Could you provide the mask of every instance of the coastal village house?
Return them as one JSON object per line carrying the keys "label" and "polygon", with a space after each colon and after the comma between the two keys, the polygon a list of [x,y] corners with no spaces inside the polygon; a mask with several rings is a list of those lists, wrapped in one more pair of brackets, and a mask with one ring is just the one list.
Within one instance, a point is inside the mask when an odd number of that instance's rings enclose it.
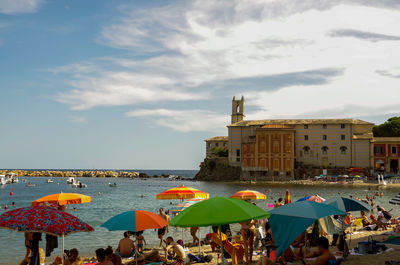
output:
{"label": "coastal village house", "polygon": [[325,169],[339,168],[347,173],[349,169],[356,168],[360,171],[367,173],[379,171],[398,173],[400,158],[399,152],[400,146],[400,137],[374,137],[372,131],[374,124],[369,122],[357,119],[317,119],[245,120],[245,101],[243,96],[238,101],[234,96],[232,103],[231,123],[228,127],[228,137],[217,136],[206,140],[207,158],[212,157],[212,147],[227,147],[229,165],[241,167],[243,178],[269,178],[273,177],[288,178],[294,178],[296,168],[312,168]]}

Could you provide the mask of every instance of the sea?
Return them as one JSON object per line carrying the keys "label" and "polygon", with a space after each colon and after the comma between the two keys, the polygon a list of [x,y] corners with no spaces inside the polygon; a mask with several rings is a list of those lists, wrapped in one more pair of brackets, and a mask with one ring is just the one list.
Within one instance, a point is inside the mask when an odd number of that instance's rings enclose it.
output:
{"label": "sea", "polygon": [[[249,183],[242,183],[204,182],[190,180],[198,172],[193,170],[147,170],[142,172],[152,175],[170,174],[183,176],[189,180],[146,179],[106,178],[77,178],[82,182],[87,184],[87,188],[75,189],[66,183],[66,178],[53,178],[54,183],[46,183],[47,177],[30,177],[24,178],[36,186],[27,188],[27,183],[20,181],[25,177],[19,177],[20,182],[3,186],[0,190],[0,215],[4,212],[5,203],[12,209],[27,206],[34,200],[47,195],[62,192],[75,192],[91,196],[93,202],[79,205],[71,205],[69,212],[94,227],[95,231],[88,233],[76,233],[65,237],[65,249],[77,248],[82,256],[88,257],[95,256],[94,252],[97,248],[111,246],[115,249],[123,235],[123,231],[111,232],[100,226],[111,217],[120,213],[131,210],[145,210],[157,213],[160,207],[167,209],[173,209],[180,201],[168,200],[156,200],[156,194],[173,187],[184,185],[202,190],[209,193],[210,197],[223,196],[229,196],[240,190],[247,189],[257,190],[267,194],[267,201],[256,201],[259,207],[269,210],[267,205],[272,203],[280,197],[284,197],[286,190],[289,190],[293,201],[306,196],[317,194],[326,199],[334,198],[340,196],[358,198],[363,198],[367,195],[372,196],[377,190],[371,190],[367,187],[337,186],[281,186],[277,187],[259,186]],[[19,264],[25,255],[24,234],[0,228],[0,265],[10,265]],[[379,190],[384,195],[376,198],[376,205],[381,205],[396,215],[400,215],[400,207],[389,204],[388,201],[398,193],[400,189],[387,187]],[[177,239],[183,239],[187,242],[192,240],[189,231],[171,227],[170,235]],[[144,231],[144,235],[149,247],[156,247],[159,243],[156,230]],[[46,257],[46,264],[54,260],[55,256],[61,254],[61,240],[59,240],[59,247],[53,252],[51,257]],[[210,232],[210,228],[202,228],[201,232],[202,236]],[[110,187],[108,183],[116,183],[118,187]],[[235,225],[232,230],[239,230],[239,226]],[[45,249],[45,239],[40,245]],[[10,207],[13,201],[16,206]],[[76,211],[72,211],[72,207],[76,207]],[[358,212],[353,215],[358,217]]]}

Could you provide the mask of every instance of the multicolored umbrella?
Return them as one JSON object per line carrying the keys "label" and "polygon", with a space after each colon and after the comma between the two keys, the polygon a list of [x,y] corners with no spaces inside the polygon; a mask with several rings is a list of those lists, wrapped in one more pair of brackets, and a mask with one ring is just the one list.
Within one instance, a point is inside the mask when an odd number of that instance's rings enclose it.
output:
{"label": "multicolored umbrella", "polygon": [[264,200],[268,197],[266,195],[257,191],[249,190],[242,190],[244,191],[239,191],[229,197],[232,198],[244,200]]}
{"label": "multicolored umbrella", "polygon": [[4,228],[14,230],[21,232],[41,232],[51,234],[58,236],[66,235],[77,232],[89,232],[94,230],[91,226],[85,223],[78,218],[66,212],[59,211],[48,207],[24,207],[4,212],[0,217],[0,228]]}
{"label": "multicolored umbrella", "polygon": [[285,199],[284,198],[285,204],[288,204],[292,202],[291,197],[289,190],[286,190]]}
{"label": "multicolored umbrella", "polygon": [[339,209],[345,212],[354,211],[368,211],[372,209],[372,207],[364,202],[348,198],[343,197],[340,197],[332,199],[322,202],[325,204],[330,205]]}
{"label": "multicolored umbrella", "polygon": [[155,229],[162,228],[168,225],[168,223],[165,219],[158,215],[154,213],[146,211],[139,210],[130,211],[124,212],[115,216],[111,218],[100,226],[106,228],[110,231],[116,231],[120,230],[127,231],[131,231],[135,232],[150,229]]}
{"label": "multicolored umbrella", "polygon": [[321,203],[325,201],[326,200],[318,195],[314,195],[312,196],[307,196],[300,199],[296,201],[299,201],[297,202],[302,201],[311,201]]}
{"label": "multicolored umbrella", "polygon": [[59,194],[54,194],[42,197],[32,202],[32,206],[42,206],[46,204],[46,203],[52,206],[64,205],[71,204],[79,204],[91,202],[91,197],[89,196],[84,195],[76,193],[57,193]]}
{"label": "multicolored umbrella", "polygon": [[156,198],[159,200],[183,199],[198,198],[209,198],[209,194],[200,190],[193,188],[187,187],[183,185],[183,186],[178,187],[170,189],[156,195]]}

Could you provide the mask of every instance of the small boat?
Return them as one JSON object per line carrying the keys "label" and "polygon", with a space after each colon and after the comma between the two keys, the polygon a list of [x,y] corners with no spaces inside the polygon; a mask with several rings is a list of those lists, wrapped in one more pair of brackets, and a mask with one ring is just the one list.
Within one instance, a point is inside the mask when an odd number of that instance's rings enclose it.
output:
{"label": "small boat", "polygon": [[115,183],[109,183],[109,187],[117,187],[117,183],[113,182]]}
{"label": "small boat", "polygon": [[14,173],[13,172],[6,174],[5,177],[6,184],[18,183],[19,181],[17,175]]}
{"label": "small boat", "polygon": [[87,188],[87,185],[79,181],[76,181],[74,182],[70,185],[74,188]]}
{"label": "small boat", "polygon": [[67,183],[69,184],[73,184],[75,182],[75,178],[74,177],[70,177],[67,179]]}
{"label": "small boat", "polygon": [[5,175],[0,175],[0,185],[5,185],[6,184]]}
{"label": "small boat", "polygon": [[46,183],[52,183],[55,182],[51,179],[48,179],[47,178]]}

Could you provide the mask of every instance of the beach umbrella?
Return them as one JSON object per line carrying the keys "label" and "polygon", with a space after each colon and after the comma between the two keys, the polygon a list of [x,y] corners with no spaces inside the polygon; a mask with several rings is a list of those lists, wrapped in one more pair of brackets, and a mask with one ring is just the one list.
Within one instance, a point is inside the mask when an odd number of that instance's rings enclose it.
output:
{"label": "beach umbrella", "polygon": [[317,220],[323,217],[333,215],[346,215],[346,212],[342,211],[335,207],[325,204],[308,201],[301,201],[288,204],[274,209],[268,212],[272,215],[269,218],[270,226],[275,239],[275,243],[277,246],[277,257],[279,257],[292,243],[298,236]]}
{"label": "beach umbrella", "polygon": [[181,200],[193,198],[209,198],[209,194],[200,190],[193,188],[187,187],[183,185],[183,186],[173,188],[165,191],[156,195],[156,199],[160,200],[182,199]]}
{"label": "beach umbrella", "polygon": [[32,206],[42,206],[46,204],[46,203],[52,206],[64,205],[73,204],[79,204],[91,202],[91,197],[89,196],[84,195],[76,193],[59,193],[57,194],[47,195],[32,202]]}
{"label": "beach umbrella", "polygon": [[229,197],[232,198],[244,200],[264,200],[268,197],[266,195],[257,191],[249,190],[242,190],[244,191],[239,191]]}
{"label": "beach umbrella", "polygon": [[320,203],[325,201],[326,200],[318,195],[314,195],[312,196],[307,196],[302,198],[296,201],[299,201],[297,202],[302,201],[311,201]]}
{"label": "beach umbrella", "polygon": [[291,197],[289,190],[286,190],[285,199],[284,198],[285,204],[288,204],[292,202]]}
{"label": "beach umbrella", "polygon": [[343,197],[338,197],[340,198],[336,198],[325,201],[323,203],[337,208],[344,212],[355,211],[368,211],[373,208],[369,205],[361,201]]}
{"label": "beach umbrella", "polygon": [[66,212],[61,211],[48,207],[39,206],[35,207],[24,207],[4,212],[0,217],[0,228],[15,230],[21,232],[35,232],[51,234],[53,235],[62,237],[62,253],[64,250],[64,236],[72,233],[81,232],[90,232],[94,230],[91,226],[85,223],[78,218]]}
{"label": "beach umbrella", "polygon": [[[195,204],[185,209],[170,221],[170,226],[185,227],[199,227],[218,226],[220,235],[221,245],[222,247],[221,225],[244,222],[253,219],[261,219],[269,217],[269,213],[258,207],[250,203],[240,200],[229,198],[215,197]],[[221,258],[223,259],[223,253],[221,253]],[[223,251],[221,246],[221,252]]]}
{"label": "beach umbrella", "polygon": [[100,226],[106,228],[110,231],[116,231],[120,230],[125,231],[131,231],[135,232],[150,229],[157,229],[162,228],[168,225],[168,223],[165,219],[158,215],[154,213],[146,211],[140,210],[132,210],[134,211],[129,211],[113,216]]}

